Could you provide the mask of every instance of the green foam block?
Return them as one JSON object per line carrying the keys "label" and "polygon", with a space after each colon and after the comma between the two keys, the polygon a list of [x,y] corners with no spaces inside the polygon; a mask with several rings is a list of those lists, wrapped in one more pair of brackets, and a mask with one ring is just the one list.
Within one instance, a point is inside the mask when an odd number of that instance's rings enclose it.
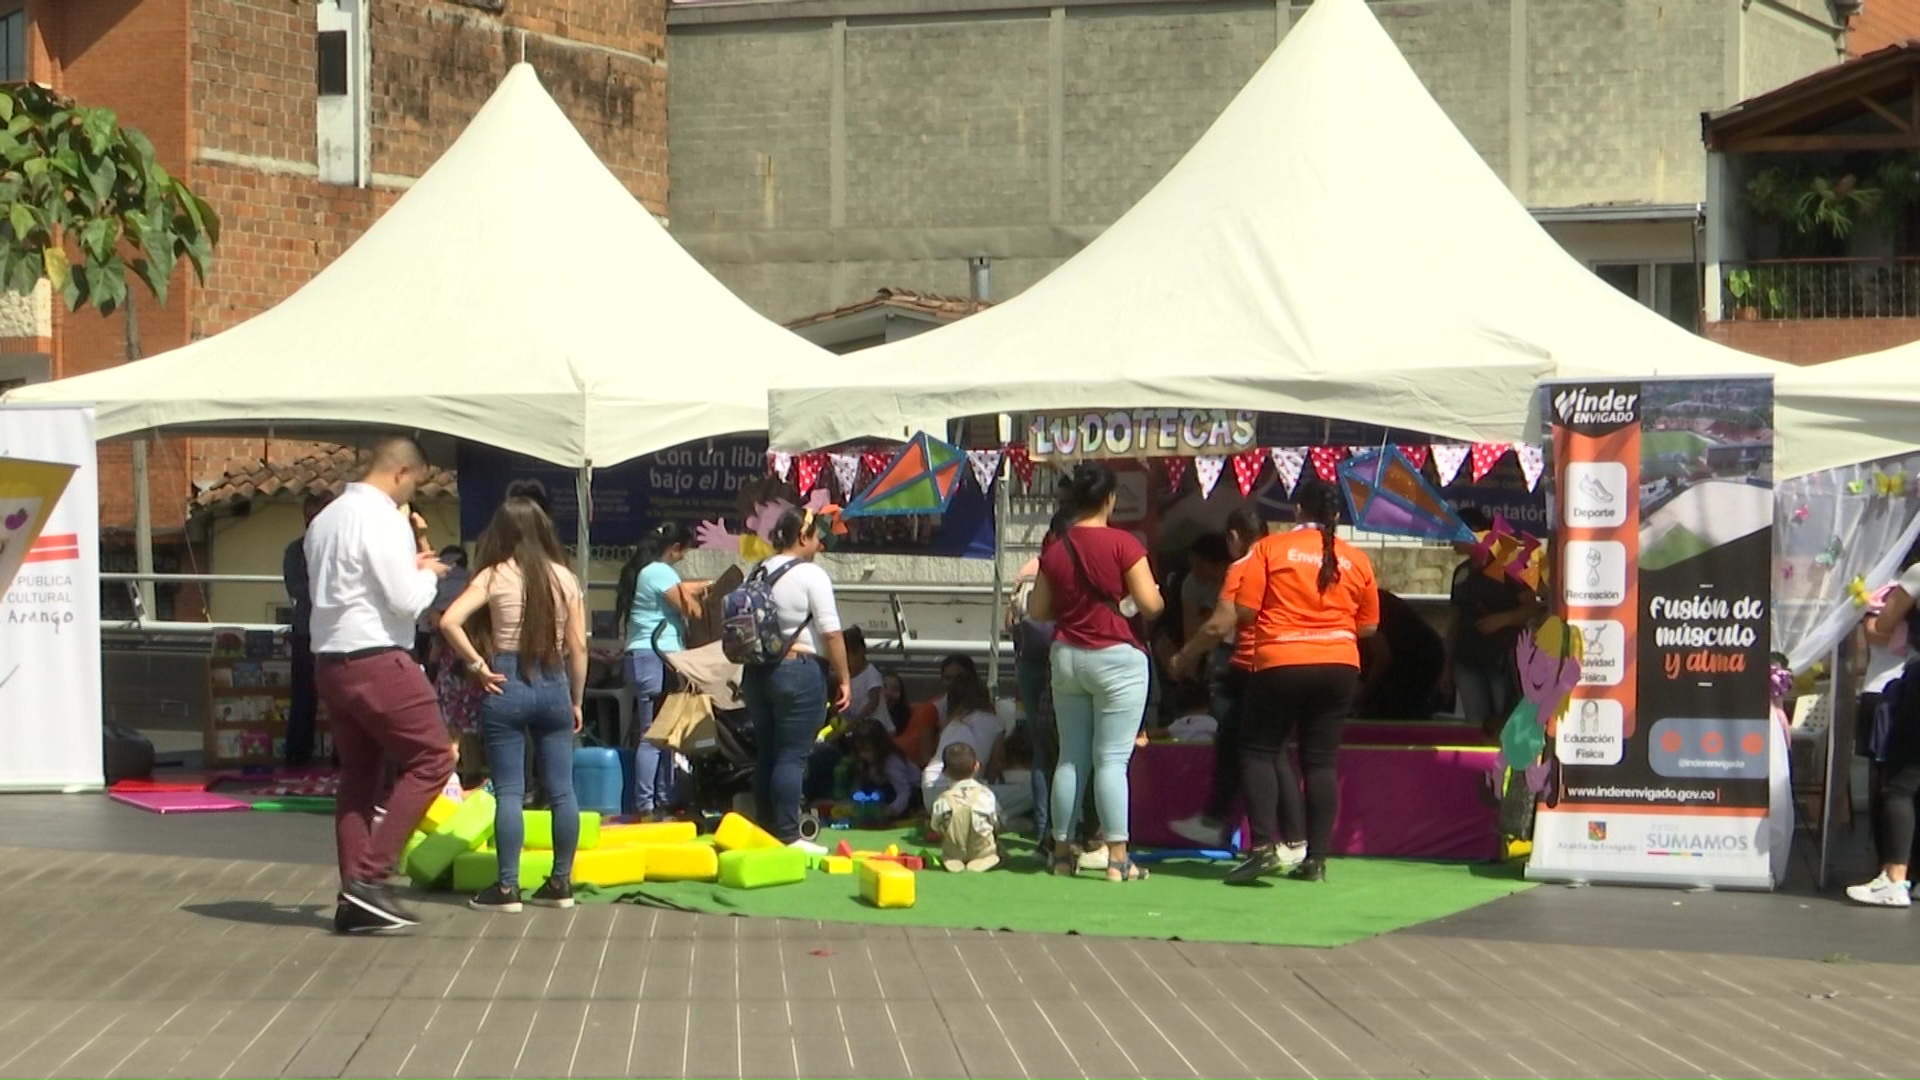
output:
{"label": "green foam block", "polygon": [[[525,849],[550,851],[553,847],[552,814],[547,810],[529,810],[524,813],[525,840],[524,845]],[[598,846],[600,836],[601,816],[598,812],[579,812],[580,824],[579,850],[590,850]]]}
{"label": "green foam block", "polygon": [[454,837],[466,843],[465,850],[473,850],[492,839],[494,827],[495,803],[493,795],[483,790],[468,795],[453,816],[435,835]]}
{"label": "green foam block", "polygon": [[753,889],[805,881],[808,871],[808,856],[804,851],[788,848],[754,848],[722,852],[719,857],[719,880],[722,885],[738,889]]}
{"label": "green foam block", "polygon": [[407,854],[404,863],[406,872],[414,884],[421,889],[444,889],[457,857],[470,852],[468,842],[444,833],[426,837]]}
{"label": "green foam block", "polygon": [[269,812],[331,814],[335,811],[335,798],[328,796],[281,796],[273,798],[254,801],[252,807],[254,811]]}
{"label": "green foam block", "polygon": [[[463,852],[454,860],[452,868],[452,885],[455,890],[463,893],[478,892],[498,882],[498,852],[488,851]],[[531,891],[543,884],[552,873],[554,856],[551,851],[523,850],[519,868],[519,887],[524,891]]]}

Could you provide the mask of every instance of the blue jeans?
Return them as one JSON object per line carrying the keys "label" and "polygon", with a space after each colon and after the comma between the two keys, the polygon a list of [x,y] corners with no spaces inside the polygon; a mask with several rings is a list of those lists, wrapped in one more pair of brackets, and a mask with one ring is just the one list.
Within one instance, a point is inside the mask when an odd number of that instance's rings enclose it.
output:
{"label": "blue jeans", "polygon": [[500,694],[486,696],[482,703],[480,721],[492,774],[496,804],[494,845],[498,854],[499,883],[510,890],[519,888],[519,868],[525,833],[522,812],[525,795],[525,755],[531,742],[551,811],[554,849],[553,879],[569,881],[581,827],[572,778],[574,737],[569,678],[562,671],[536,672],[524,680],[519,673],[519,658],[512,653],[494,656],[491,668],[507,678]]}
{"label": "blue jeans", "polygon": [[1056,726],[1047,693],[1050,676],[1050,663],[1045,653],[1038,657],[1022,654],[1015,663],[1021,702],[1025,707],[1032,750],[1031,785],[1035,808],[1035,837],[1043,841],[1049,834],[1051,776],[1055,763]]}
{"label": "blue jeans", "polygon": [[1060,743],[1060,760],[1055,770],[1051,793],[1051,824],[1055,840],[1064,841],[1074,835],[1082,802],[1082,781],[1090,772],[1102,833],[1108,841],[1124,842],[1128,839],[1129,761],[1143,720],[1149,682],[1149,663],[1143,651],[1123,644],[1096,650],[1082,649],[1056,640],[1051,653],[1053,702]]}
{"label": "blue jeans", "polygon": [[673,800],[673,754],[644,738],[656,717],[657,704],[665,686],[665,664],[661,657],[649,647],[627,653],[629,680],[635,694],[635,706],[632,726],[626,737],[633,752],[633,769],[629,777],[631,802],[635,813],[644,814],[667,810]]}
{"label": "blue jeans", "polygon": [[821,664],[810,656],[794,657],[776,665],[756,665],[745,667],[741,691],[753,726],[757,752],[753,782],[757,822],[784,844],[800,839],[800,810],[808,760],[827,713],[827,680]]}

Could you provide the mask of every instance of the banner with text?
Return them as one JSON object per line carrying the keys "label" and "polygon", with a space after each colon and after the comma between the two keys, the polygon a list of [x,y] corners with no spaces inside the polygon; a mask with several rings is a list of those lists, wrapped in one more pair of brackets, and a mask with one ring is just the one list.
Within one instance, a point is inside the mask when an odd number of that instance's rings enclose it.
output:
{"label": "banner with text", "polygon": [[70,791],[100,788],[103,784],[97,468],[92,409],[0,407],[0,563],[12,563],[18,554],[18,572],[0,594],[0,791]]}
{"label": "banner with text", "polygon": [[1567,712],[1550,725],[1547,753],[1557,775],[1537,813],[1530,878],[1767,888],[1772,884],[1767,822],[1771,761],[1768,661],[1772,507],[1772,381],[1766,378],[1550,383],[1543,387],[1543,414],[1550,426],[1558,592],[1563,616],[1582,634],[1583,670]]}

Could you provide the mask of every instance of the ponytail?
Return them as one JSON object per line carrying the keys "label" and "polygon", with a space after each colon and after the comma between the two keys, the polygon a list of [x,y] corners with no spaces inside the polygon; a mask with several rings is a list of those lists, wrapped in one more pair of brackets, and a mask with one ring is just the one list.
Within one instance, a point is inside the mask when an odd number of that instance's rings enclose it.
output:
{"label": "ponytail", "polygon": [[661,559],[668,550],[676,546],[689,547],[695,538],[685,524],[677,521],[666,521],[657,526],[641,539],[633,553],[622,567],[618,582],[616,596],[616,624],[624,633],[629,621],[641,571],[647,566]]}
{"label": "ponytail", "polygon": [[1318,589],[1324,594],[1339,580],[1340,570],[1336,548],[1336,535],[1342,507],[1342,499],[1337,488],[1323,481],[1313,480],[1302,484],[1297,496],[1302,519],[1321,528],[1323,539],[1322,561],[1318,577]]}

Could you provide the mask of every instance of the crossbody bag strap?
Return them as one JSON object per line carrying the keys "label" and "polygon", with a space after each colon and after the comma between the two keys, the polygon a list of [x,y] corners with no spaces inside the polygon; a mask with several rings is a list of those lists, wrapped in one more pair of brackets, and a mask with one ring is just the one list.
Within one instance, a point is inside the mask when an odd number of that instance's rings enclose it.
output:
{"label": "crossbody bag strap", "polygon": [[1101,594],[1091,581],[1072,539],[1070,531],[1060,540],[1064,545],[1074,566],[1080,585],[1090,596],[1107,607],[1117,615],[1126,618],[1118,602]]}
{"label": "crossbody bag strap", "polygon": [[[814,616],[810,606],[807,615],[792,634],[786,639],[776,663],[782,663],[788,658],[797,642],[799,636],[807,631],[813,621]],[[793,559],[768,574],[767,586],[769,598],[772,599],[772,590],[785,573],[799,564],[799,559]],[[759,568],[764,572],[764,561]]]}

